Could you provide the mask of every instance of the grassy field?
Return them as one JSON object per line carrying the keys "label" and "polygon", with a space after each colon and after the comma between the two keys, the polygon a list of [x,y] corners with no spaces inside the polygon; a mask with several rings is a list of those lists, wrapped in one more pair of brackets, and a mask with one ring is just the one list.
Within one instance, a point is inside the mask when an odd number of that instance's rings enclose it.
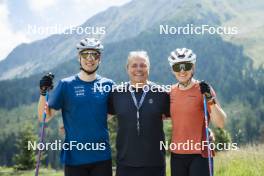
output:
{"label": "grassy field", "polygon": [[239,151],[227,152],[223,152],[218,154],[215,161],[215,175],[218,176],[263,176],[264,174],[264,145],[260,145],[256,146],[248,146],[245,148],[240,149]]}
{"label": "grassy field", "polygon": [[[33,176],[35,175],[35,171],[34,170],[32,171],[23,171],[15,172],[12,168],[0,167],[0,176]],[[63,172],[62,171],[58,171],[47,169],[41,169],[39,173],[39,176],[63,176]]]}
{"label": "grassy field", "polygon": [[[216,158],[215,159],[215,176],[263,176],[264,172],[264,144],[256,146],[248,146],[244,147],[237,151],[224,152],[218,153]],[[34,171],[32,171],[14,172],[12,168],[0,167],[0,176],[32,176],[34,175]],[[41,169],[39,175],[42,176],[63,176],[63,172],[62,171],[58,171],[45,169]],[[171,176],[170,175],[169,169],[170,170],[169,166],[167,168],[167,176]],[[167,162],[168,164],[169,165],[169,162]]]}

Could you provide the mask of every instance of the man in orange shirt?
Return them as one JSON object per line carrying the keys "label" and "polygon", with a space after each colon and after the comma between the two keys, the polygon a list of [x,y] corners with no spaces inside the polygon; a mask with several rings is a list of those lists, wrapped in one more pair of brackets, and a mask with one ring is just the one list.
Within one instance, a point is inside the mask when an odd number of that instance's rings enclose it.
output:
{"label": "man in orange shirt", "polygon": [[172,86],[170,97],[171,102],[170,107],[172,122],[172,140],[171,155],[171,176],[209,176],[208,157],[204,144],[205,138],[205,126],[203,104],[203,95],[205,95],[207,102],[209,115],[210,119],[215,126],[222,128],[224,127],[224,122],[226,115],[216,100],[216,95],[213,89],[205,82],[201,82],[193,78],[196,60],[196,56],[190,49],[182,48],[171,52],[171,54],[168,60],[178,83]]}

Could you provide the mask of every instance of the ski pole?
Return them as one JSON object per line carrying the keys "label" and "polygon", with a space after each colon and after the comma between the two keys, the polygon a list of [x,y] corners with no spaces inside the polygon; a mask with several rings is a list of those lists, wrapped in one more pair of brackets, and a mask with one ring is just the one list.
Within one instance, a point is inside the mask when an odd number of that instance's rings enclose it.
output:
{"label": "ski pole", "polygon": [[[45,103],[43,115],[42,118],[43,116],[43,120],[41,125],[40,138],[40,142],[42,143],[44,142],[45,130],[45,126],[47,113],[48,101],[48,97],[49,95],[48,90],[45,96]],[[39,169],[41,157],[41,150],[38,150],[37,161],[36,167],[35,176],[38,176],[39,172]]]}
{"label": "ski pole", "polygon": [[[203,99],[204,111],[205,124],[206,136],[206,141],[208,142],[208,146],[210,144],[209,141],[210,143],[209,138],[209,130],[207,110],[207,103],[205,95],[203,95]],[[212,163],[211,156],[211,152],[209,146],[207,147],[208,157],[208,163],[210,176],[213,176]]]}

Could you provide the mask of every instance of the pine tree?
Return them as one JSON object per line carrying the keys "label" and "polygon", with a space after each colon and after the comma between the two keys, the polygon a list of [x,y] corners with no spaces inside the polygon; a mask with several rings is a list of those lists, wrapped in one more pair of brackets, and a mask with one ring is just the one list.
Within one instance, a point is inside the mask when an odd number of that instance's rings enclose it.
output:
{"label": "pine tree", "polygon": [[213,130],[215,138],[215,139],[214,143],[216,144],[220,143],[225,144],[231,143],[231,138],[229,133],[224,129],[220,128],[217,128]]}
{"label": "pine tree", "polygon": [[33,133],[33,129],[32,125],[26,125],[22,130],[20,134],[16,144],[19,152],[15,155],[14,160],[15,164],[14,168],[17,170],[29,170],[34,168],[36,163],[35,152],[35,151],[31,149],[29,151],[28,146],[28,142],[30,141],[33,143],[37,138],[35,134]]}

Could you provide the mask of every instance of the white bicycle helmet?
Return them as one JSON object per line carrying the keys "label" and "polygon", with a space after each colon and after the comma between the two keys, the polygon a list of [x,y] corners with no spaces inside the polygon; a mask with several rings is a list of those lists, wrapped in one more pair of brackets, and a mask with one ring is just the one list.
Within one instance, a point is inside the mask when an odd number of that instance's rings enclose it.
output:
{"label": "white bicycle helmet", "polygon": [[101,53],[103,50],[103,46],[100,41],[101,40],[99,40],[95,38],[85,38],[81,40],[77,45],[77,47],[76,45],[78,51],[81,52],[83,50],[87,49],[91,49],[96,50]]}
{"label": "white bicycle helmet", "polygon": [[181,48],[177,48],[176,50],[172,51],[170,56],[168,58],[169,63],[171,67],[175,64],[177,63],[184,62],[190,62],[194,64],[196,63],[196,56],[192,51],[191,49]]}

